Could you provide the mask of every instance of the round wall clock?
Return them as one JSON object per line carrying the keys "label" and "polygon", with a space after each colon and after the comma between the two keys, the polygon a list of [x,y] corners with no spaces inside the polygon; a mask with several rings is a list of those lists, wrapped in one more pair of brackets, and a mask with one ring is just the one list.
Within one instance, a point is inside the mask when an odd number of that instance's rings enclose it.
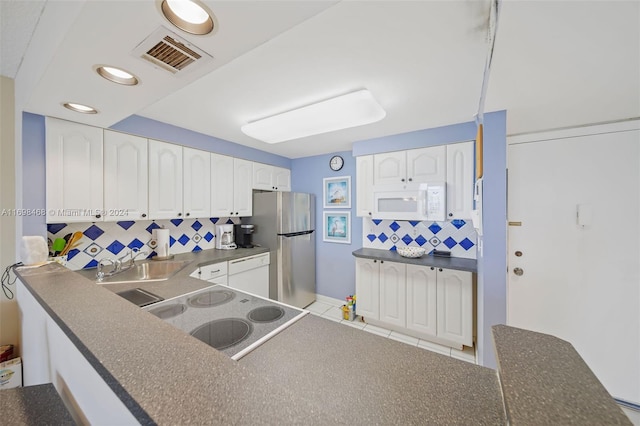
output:
{"label": "round wall clock", "polygon": [[336,171],[337,171],[341,170],[344,164],[344,161],[342,157],[338,155],[334,155],[330,160],[330,166],[331,170]]}

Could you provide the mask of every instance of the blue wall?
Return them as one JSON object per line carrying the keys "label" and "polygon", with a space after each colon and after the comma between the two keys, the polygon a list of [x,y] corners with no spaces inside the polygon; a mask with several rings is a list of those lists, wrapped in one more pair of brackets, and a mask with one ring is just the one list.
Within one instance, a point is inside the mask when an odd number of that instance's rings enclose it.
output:
{"label": "blue wall", "polygon": [[148,138],[174,143],[194,148],[258,162],[269,164],[286,168],[290,168],[291,160],[287,158],[203,134],[140,116],[134,115],[121,121],[110,127],[111,129]]}
{"label": "blue wall", "polygon": [[[22,134],[22,191],[23,195],[22,208],[27,209],[44,209],[46,204],[46,198],[45,194],[46,184],[45,155],[45,120],[43,116],[24,112],[22,116],[22,123],[23,127]],[[46,219],[44,215],[22,217],[22,234],[47,236]]]}
{"label": "blue wall", "polygon": [[[352,252],[362,247],[362,219],[356,216],[355,193],[356,160],[348,151],[291,160],[292,191],[299,192],[313,193],[316,197],[316,279],[317,293],[323,295],[343,300],[347,296],[355,293],[355,259],[352,255]],[[351,243],[347,244],[328,242],[323,242],[323,179],[329,177],[351,176],[351,209],[325,209],[336,211],[351,211]],[[329,161],[332,156],[338,154],[344,158],[344,166],[340,171],[334,172],[329,167]]]}

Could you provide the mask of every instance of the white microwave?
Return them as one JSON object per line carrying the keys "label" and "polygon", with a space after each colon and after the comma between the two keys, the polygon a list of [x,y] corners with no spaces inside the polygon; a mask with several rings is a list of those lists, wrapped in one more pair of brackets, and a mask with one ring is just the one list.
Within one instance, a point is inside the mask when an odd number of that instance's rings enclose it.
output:
{"label": "white microwave", "polygon": [[420,184],[417,190],[374,190],[374,205],[373,218],[380,219],[419,220],[445,221],[446,199],[446,183],[442,182]]}

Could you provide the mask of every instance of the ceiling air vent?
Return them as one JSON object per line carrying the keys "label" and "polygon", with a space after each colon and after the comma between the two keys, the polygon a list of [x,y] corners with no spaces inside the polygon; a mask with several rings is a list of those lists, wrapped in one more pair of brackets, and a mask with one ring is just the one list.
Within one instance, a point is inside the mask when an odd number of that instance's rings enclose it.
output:
{"label": "ceiling air vent", "polygon": [[205,52],[163,27],[155,31],[134,49],[133,54],[146,60],[174,74],[180,73],[198,66],[202,62],[208,62],[212,57]]}

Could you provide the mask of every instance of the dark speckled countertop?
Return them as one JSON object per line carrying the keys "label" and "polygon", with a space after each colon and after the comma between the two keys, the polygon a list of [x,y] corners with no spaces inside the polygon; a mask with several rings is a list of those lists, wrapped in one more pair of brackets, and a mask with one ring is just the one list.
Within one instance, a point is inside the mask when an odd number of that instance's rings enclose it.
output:
{"label": "dark speckled countertop", "polygon": [[437,268],[441,268],[459,270],[470,272],[477,272],[477,261],[474,259],[469,259],[453,257],[440,257],[428,255],[424,255],[419,258],[408,258],[400,256],[397,251],[365,248],[361,248],[352,253],[354,257],[382,260],[424,266],[432,266]]}

